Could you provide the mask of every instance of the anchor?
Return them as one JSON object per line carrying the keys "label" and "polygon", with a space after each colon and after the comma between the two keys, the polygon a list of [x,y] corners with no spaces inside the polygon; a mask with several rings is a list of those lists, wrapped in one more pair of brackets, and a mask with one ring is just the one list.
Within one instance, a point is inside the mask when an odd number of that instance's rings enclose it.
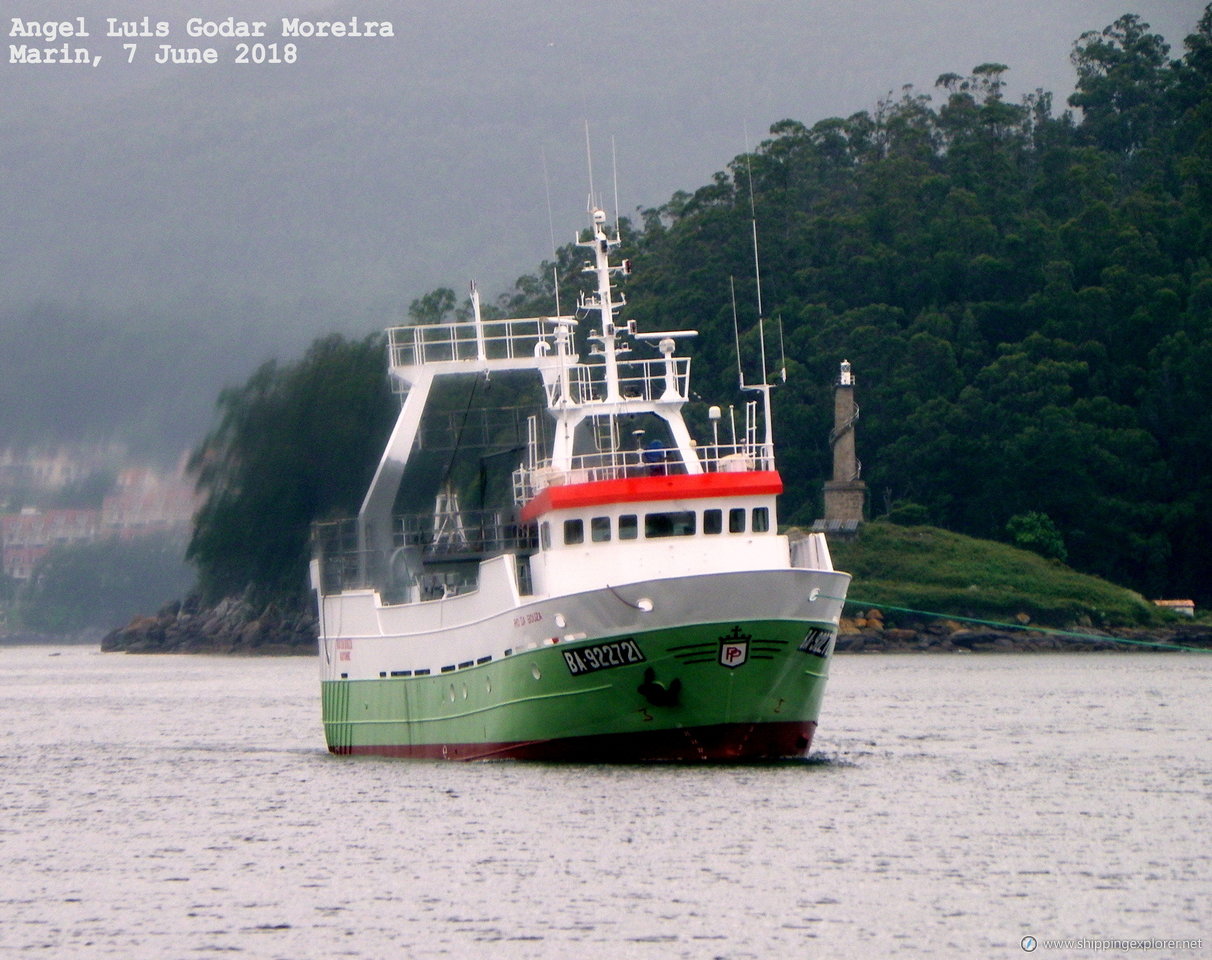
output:
{"label": "anchor", "polygon": [[654,668],[648,667],[645,672],[643,682],[637,687],[637,691],[646,698],[652,706],[677,706],[682,686],[680,678],[675,678],[667,685],[656,680]]}

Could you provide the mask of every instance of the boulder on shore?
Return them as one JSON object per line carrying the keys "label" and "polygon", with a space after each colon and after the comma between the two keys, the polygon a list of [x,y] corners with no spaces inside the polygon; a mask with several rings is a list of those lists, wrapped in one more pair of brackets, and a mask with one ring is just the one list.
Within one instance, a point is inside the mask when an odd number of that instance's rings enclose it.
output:
{"label": "boulder on shore", "polygon": [[315,616],[310,610],[283,608],[272,602],[263,608],[252,605],[247,594],[242,597],[227,597],[212,607],[203,607],[196,596],[169,603],[154,616],[138,616],[124,627],[112,631],[101,639],[101,651],[139,653],[216,653],[254,655],[315,655],[317,651],[317,626]]}
{"label": "boulder on shore", "polygon": [[835,648],[836,652],[889,653],[928,652],[934,653],[1019,652],[1173,651],[1177,647],[1212,649],[1212,626],[1204,624],[1183,624],[1154,628],[1106,628],[1075,627],[1069,630],[1037,628],[1014,629],[1010,624],[1000,627],[981,624],[965,625],[953,620],[938,620],[895,626],[876,625],[866,615],[856,619],[843,618]]}

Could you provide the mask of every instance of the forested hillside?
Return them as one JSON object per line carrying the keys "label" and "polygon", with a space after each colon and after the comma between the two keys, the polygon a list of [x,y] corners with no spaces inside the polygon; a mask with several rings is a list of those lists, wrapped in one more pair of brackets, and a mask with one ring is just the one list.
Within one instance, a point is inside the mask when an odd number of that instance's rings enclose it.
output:
{"label": "forested hillside", "polygon": [[[777,369],[779,322],[790,376],[778,399],[778,449],[788,489],[783,519],[804,522],[820,514],[820,483],[829,473],[830,386],[842,358],[850,360],[858,377],[859,446],[874,516],[911,502],[929,523],[981,537],[1007,540],[1006,523],[1027,513],[1059,532],[1070,564],[1154,595],[1191,594],[1212,602],[1212,183],[1212,8],[1207,8],[1178,58],[1139,18],[1129,15],[1076,41],[1072,55],[1078,83],[1068,109],[1058,109],[1044,90],[1012,103],[1003,94],[1007,65],[986,62],[966,76],[946,72],[929,94],[907,88],[872,111],[806,125],[783,120],[753,152],[736,158],[712,183],[644,212],[631,241],[636,273],[626,285],[632,315],[649,324],[696,327],[703,333],[695,347],[698,388],[704,397],[736,386],[730,281],[734,277],[750,381],[757,379],[756,303],[751,216],[757,221],[762,301],[771,367]],[[546,264],[503,302],[510,311],[551,310],[551,264]],[[565,304],[578,281],[579,253],[568,247],[557,256]]]}
{"label": "forested hillside", "polygon": [[[772,376],[786,357],[787,380],[776,389],[777,443],[785,482],[782,521],[804,524],[821,514],[820,485],[829,475],[830,392],[841,359],[850,360],[858,377],[858,442],[873,517],[893,512],[968,535],[1033,545],[1075,567],[1155,596],[1188,596],[1212,604],[1212,76],[1211,5],[1177,52],[1132,14],[1075,41],[1072,57],[1078,80],[1067,110],[1042,91],[1012,103],[1004,94],[1007,65],[983,63],[966,75],[944,73],[930,93],[907,89],[869,111],[813,124],[780,121],[765,140],[693,193],[681,192],[622,228],[637,272],[623,283],[630,314],[650,329],[694,327],[702,333],[693,348],[700,416],[721,396],[739,395],[733,329],[734,283],[747,380],[757,379],[759,331],[753,250],[756,223],[767,350]],[[333,394],[359,398],[337,432],[356,439],[345,453],[324,438],[328,465],[369,476],[387,420],[380,415],[383,368],[361,346],[325,342],[297,368],[265,371],[222,399],[223,422],[196,456],[211,495],[190,550],[211,593],[237,587],[246,575],[302,587],[306,522],[320,513],[356,509],[362,486],[329,490],[322,472],[283,464],[283,432],[297,431],[294,456],[311,457],[319,434],[299,428],[300,411],[315,410],[304,381],[332,386],[333,378],[315,367],[330,353],[371,382]],[[581,252],[570,244],[499,300],[497,310],[519,316],[552,313],[556,273],[566,309],[584,281]],[[412,303],[414,320],[440,319],[457,308],[454,292],[441,288]],[[261,502],[253,464],[267,464],[264,436],[276,437]],[[291,542],[273,545],[273,532],[247,520],[268,513]],[[280,512],[302,505],[311,513],[283,519]]]}

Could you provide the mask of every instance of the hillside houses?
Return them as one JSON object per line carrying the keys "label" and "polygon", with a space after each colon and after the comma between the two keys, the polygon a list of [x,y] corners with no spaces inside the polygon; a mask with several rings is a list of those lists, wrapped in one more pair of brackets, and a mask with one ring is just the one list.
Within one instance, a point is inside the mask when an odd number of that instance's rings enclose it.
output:
{"label": "hillside houses", "polygon": [[[7,512],[0,512],[0,565],[6,577],[27,582],[40,561],[55,547],[94,542],[108,538],[127,540],[155,534],[180,534],[186,536],[198,504],[193,484],[180,469],[168,474],[146,467],[113,467],[113,451],[73,451],[69,449],[25,452],[0,449],[0,504],[7,502]],[[78,484],[104,470],[114,476],[109,492],[104,495],[100,507],[52,506],[70,484]]]}

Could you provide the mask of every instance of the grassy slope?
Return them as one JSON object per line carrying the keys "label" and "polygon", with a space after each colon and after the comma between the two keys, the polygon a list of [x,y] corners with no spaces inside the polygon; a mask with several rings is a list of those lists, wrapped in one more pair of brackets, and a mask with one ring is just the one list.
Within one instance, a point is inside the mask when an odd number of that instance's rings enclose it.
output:
{"label": "grassy slope", "polygon": [[[930,527],[906,527],[884,522],[864,524],[857,539],[829,543],[835,566],[854,575],[849,594],[854,606],[889,606],[942,615],[1009,621],[1019,614],[1027,614],[1033,623],[1049,626],[1141,626],[1171,622],[1173,618],[1136,593],[1092,576],[1085,575],[1031,552]],[[888,623],[922,618],[918,615],[887,610]]]}

